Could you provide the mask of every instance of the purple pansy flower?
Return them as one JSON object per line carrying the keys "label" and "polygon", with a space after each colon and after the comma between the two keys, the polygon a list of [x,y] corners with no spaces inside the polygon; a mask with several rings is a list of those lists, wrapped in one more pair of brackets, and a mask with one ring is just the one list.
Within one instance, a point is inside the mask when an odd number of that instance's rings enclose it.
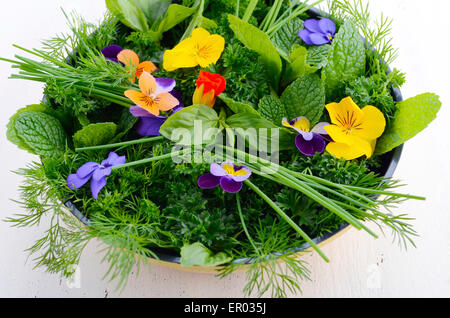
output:
{"label": "purple pansy flower", "polygon": [[114,45],[110,45],[101,50],[101,52],[107,60],[113,61],[114,62],[119,63],[119,61],[117,57],[119,53],[123,50],[123,48],[117,45],[113,44]]}
{"label": "purple pansy flower", "polygon": [[167,120],[170,116],[184,108],[184,106],[182,103],[181,96],[174,88],[176,84],[175,80],[167,78],[155,78],[157,83],[158,91],[163,92],[168,92],[180,101],[180,104],[174,108],[169,116],[156,116],[152,114],[146,110],[138,106],[134,106],[130,108],[130,111],[133,116],[140,118],[140,119],[136,127],[139,135],[144,136],[159,136],[161,127]]}
{"label": "purple pansy flower", "polygon": [[112,171],[112,167],[121,165],[125,164],[126,160],[125,156],[120,157],[120,156],[113,152],[109,153],[109,157],[100,164],[93,162],[88,162],[78,169],[76,174],[71,174],[67,179],[67,186],[72,190],[76,190],[82,187],[91,179],[91,191],[94,199],[97,200],[99,192],[107,185],[106,177],[110,175]]}
{"label": "purple pansy flower", "polygon": [[210,173],[206,174],[202,176],[198,179],[198,186],[203,189],[211,189],[215,188],[220,185],[225,192],[232,193],[237,193],[242,189],[243,183],[246,180],[252,175],[251,171],[248,167],[242,166],[237,166],[231,162],[225,162],[220,165],[215,163],[211,164],[210,169]]}
{"label": "purple pansy flower", "polygon": [[304,22],[305,29],[299,31],[298,35],[306,44],[311,45],[322,45],[332,43],[336,32],[336,27],[335,23],[331,20],[327,18],[323,18],[319,20],[309,19]]}
{"label": "purple pansy flower", "polygon": [[305,117],[299,117],[289,122],[285,117],[283,120],[282,125],[286,127],[293,129],[300,134],[296,138],[296,145],[301,153],[307,156],[313,156],[317,153],[321,153],[325,150],[326,144],[325,138],[321,135],[328,135],[324,128],[330,124],[326,122],[322,122],[318,124],[311,130],[310,127],[311,125],[309,120]]}

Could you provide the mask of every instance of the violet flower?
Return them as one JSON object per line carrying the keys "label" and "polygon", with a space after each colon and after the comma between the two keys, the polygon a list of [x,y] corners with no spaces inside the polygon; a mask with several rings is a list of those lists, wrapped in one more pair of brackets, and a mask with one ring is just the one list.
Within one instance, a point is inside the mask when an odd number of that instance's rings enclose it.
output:
{"label": "violet flower", "polygon": [[67,185],[70,189],[74,191],[82,187],[91,180],[91,192],[94,199],[97,200],[99,192],[107,185],[106,177],[112,173],[112,167],[121,165],[125,164],[126,160],[125,156],[120,157],[120,156],[113,152],[109,153],[109,157],[100,164],[93,162],[89,162],[80,167],[75,174],[71,174],[67,179]]}
{"label": "violet flower", "polygon": [[296,138],[296,145],[301,153],[307,156],[313,156],[317,153],[321,153],[325,150],[326,144],[325,138],[321,135],[328,135],[324,128],[325,127],[331,125],[326,122],[322,122],[318,124],[311,130],[310,127],[310,121],[305,117],[299,117],[289,122],[284,117],[282,124],[286,127],[293,129],[300,134]]}
{"label": "violet flower", "polygon": [[184,108],[181,96],[174,88],[176,84],[175,80],[166,78],[155,78],[157,83],[158,89],[162,91],[168,92],[172,95],[179,100],[180,104],[174,108],[169,116],[156,116],[152,114],[146,110],[138,106],[130,107],[130,111],[133,116],[140,119],[136,127],[138,134],[142,136],[159,136],[161,127],[167,120],[170,116]]}
{"label": "violet flower", "polygon": [[220,165],[215,163],[211,164],[210,169],[210,173],[206,174],[202,176],[198,179],[198,186],[203,189],[211,189],[215,188],[220,185],[225,192],[232,193],[237,193],[242,189],[243,183],[246,180],[252,175],[251,171],[248,167],[242,166],[237,166],[231,162],[225,162]]}
{"label": "violet flower", "polygon": [[110,45],[102,49],[101,52],[107,60],[113,61],[113,62],[117,63],[121,62],[118,60],[118,56],[121,51],[123,51],[123,48],[117,45],[113,44],[114,45]]}
{"label": "violet flower", "polygon": [[318,45],[316,46],[332,43],[336,32],[336,27],[335,23],[331,20],[327,18],[323,18],[319,20],[309,19],[304,22],[305,29],[299,31],[298,35],[306,44],[311,45]]}

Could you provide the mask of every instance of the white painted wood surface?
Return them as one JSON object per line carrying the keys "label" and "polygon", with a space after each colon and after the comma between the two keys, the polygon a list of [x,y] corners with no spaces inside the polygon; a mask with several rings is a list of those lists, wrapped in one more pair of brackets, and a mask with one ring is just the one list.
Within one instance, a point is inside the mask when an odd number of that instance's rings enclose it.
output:
{"label": "white painted wood surface", "polygon": [[[305,256],[312,271],[312,281],[303,283],[304,297],[450,297],[450,209],[447,200],[450,193],[450,144],[448,140],[450,91],[449,86],[450,68],[449,57],[450,3],[445,0],[372,0],[371,7],[376,16],[382,11],[394,19],[394,45],[400,49],[400,56],[394,66],[408,73],[407,82],[402,91],[406,98],[428,91],[439,94],[444,104],[438,119],[423,133],[407,144],[395,177],[409,184],[402,191],[427,196],[427,202],[405,202],[400,209],[416,219],[415,226],[421,237],[416,241],[418,248],[403,251],[391,242],[391,236],[375,240],[364,233],[352,230],[336,241],[325,247],[324,251],[333,262],[326,264],[316,255]],[[143,270],[138,277],[134,274],[123,293],[114,292],[115,284],[101,280],[108,266],[100,263],[102,256],[97,253],[98,243],[90,244],[82,257],[80,285],[70,289],[65,280],[40,270],[33,270],[32,262],[25,263],[27,254],[23,251],[43,235],[44,227],[28,230],[15,229],[0,221],[0,297],[243,297],[241,291],[245,283],[245,274],[235,274],[221,280],[211,275],[186,273],[154,265],[151,271]],[[96,21],[102,17],[105,8],[103,0],[41,0],[43,1],[21,0],[4,2],[0,11],[0,56],[12,57],[17,51],[10,46],[14,43],[28,47],[39,47],[39,41],[67,29],[59,7],[68,11],[75,9],[88,20]],[[0,152],[1,168],[0,219],[23,212],[11,199],[17,198],[17,190],[21,179],[11,172],[36,159],[7,142],[5,135],[7,120],[18,108],[38,102],[42,95],[42,86],[29,82],[7,80],[11,70],[7,64],[0,62]]]}

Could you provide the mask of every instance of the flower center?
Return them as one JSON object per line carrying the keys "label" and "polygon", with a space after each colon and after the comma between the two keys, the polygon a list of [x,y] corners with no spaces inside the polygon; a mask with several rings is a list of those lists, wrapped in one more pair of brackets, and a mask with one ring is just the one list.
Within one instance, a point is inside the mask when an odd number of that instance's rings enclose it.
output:
{"label": "flower center", "polygon": [[227,164],[226,163],[223,167],[223,168],[227,173],[228,174],[234,176],[243,176],[247,174],[247,173],[248,172],[243,169],[236,171],[233,165]]}

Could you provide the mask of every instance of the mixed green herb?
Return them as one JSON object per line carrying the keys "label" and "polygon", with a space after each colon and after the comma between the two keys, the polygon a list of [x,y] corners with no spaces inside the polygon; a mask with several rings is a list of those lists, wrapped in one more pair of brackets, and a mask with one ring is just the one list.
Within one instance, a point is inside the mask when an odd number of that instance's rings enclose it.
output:
{"label": "mixed green herb", "polygon": [[[278,0],[185,0],[181,1],[153,0],[127,1],[105,0],[109,11],[100,25],[94,25],[73,14],[67,16],[71,32],[43,42],[42,49],[16,48],[33,56],[2,60],[11,63],[21,71],[11,77],[45,83],[44,98],[40,104],[25,106],[12,117],[8,125],[8,139],[22,149],[39,156],[40,160],[17,172],[24,177],[19,203],[29,212],[7,220],[17,227],[37,226],[44,216],[51,218],[50,226],[43,237],[30,248],[37,266],[45,266],[50,272],[71,275],[71,265],[77,264],[84,248],[91,239],[98,238],[106,244],[104,261],[111,264],[107,275],[124,286],[135,265],[147,264],[149,257],[158,259],[158,251],[180,256],[182,266],[221,266],[218,275],[223,277],[246,265],[248,282],[244,292],[261,296],[268,292],[277,297],[301,290],[301,280],[309,278],[308,264],[296,254],[300,248],[309,245],[328,260],[312,240],[334,232],[348,223],[377,237],[363,222],[373,222],[382,229],[389,228],[403,246],[414,245],[415,232],[407,215],[396,215],[389,210],[406,199],[424,199],[419,197],[393,193],[400,183],[384,178],[386,160],[392,158],[392,151],[424,129],[436,116],[441,104],[435,94],[427,93],[402,101],[394,99],[392,91],[405,83],[405,74],[389,67],[396,55],[389,38],[391,21],[383,18],[374,30],[370,29],[370,10],[359,1],[330,1],[321,12],[309,10],[323,1],[307,3]],[[172,132],[180,127],[192,132],[195,120],[203,120],[204,128],[266,128],[279,130],[279,165],[271,166],[264,157],[252,162],[251,145],[247,145],[248,153],[233,152],[254,173],[237,195],[231,195],[220,188],[206,191],[195,185],[210,167],[209,163],[174,162]],[[307,117],[312,126],[331,119],[324,105],[338,102],[349,96],[359,106],[371,105],[383,114],[386,121],[386,130],[376,144],[374,158],[346,160],[326,152],[307,157],[295,148],[295,134],[283,126],[284,118]],[[152,74],[158,78],[173,78],[186,108],[170,116],[161,128],[161,136],[142,139],[134,128],[138,121],[128,110],[136,104],[124,95],[124,91],[139,90],[139,84],[129,77],[136,72],[136,66],[112,63],[100,52],[112,44],[136,52],[141,61],[150,61],[161,67]],[[180,68],[173,70],[164,68],[165,52],[189,37],[199,27],[226,40],[220,60],[205,67]],[[100,196],[94,199],[88,186],[72,191],[67,185],[67,177],[88,162],[101,163],[112,150],[126,158],[127,164],[115,166]],[[214,108],[191,104],[198,88],[195,82],[204,70],[226,77],[226,91],[215,100]],[[336,29],[329,44],[309,45],[298,35],[310,18],[327,18],[334,21]],[[80,210],[88,227],[68,215],[65,203]]]}

